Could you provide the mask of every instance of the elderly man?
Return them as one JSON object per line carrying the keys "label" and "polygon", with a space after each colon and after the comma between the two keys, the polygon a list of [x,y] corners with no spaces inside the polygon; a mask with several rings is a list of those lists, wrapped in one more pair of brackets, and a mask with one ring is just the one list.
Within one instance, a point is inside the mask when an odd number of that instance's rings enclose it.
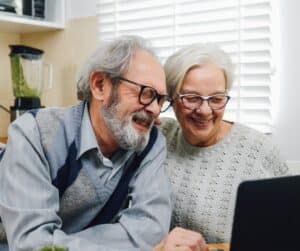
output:
{"label": "elderly man", "polygon": [[143,39],[135,37],[121,37],[114,41],[102,43],[85,64],[78,81],[78,98],[82,100],[79,104],[66,108],[49,108],[28,112],[10,125],[8,143],[0,164],[0,213],[7,237],[10,250],[32,250],[45,245],[66,247],[70,250],[151,250],[168,232],[171,212],[169,184],[161,165],[165,158],[166,152],[164,138],[153,124],[168,99],[166,94],[165,75],[161,66]]}

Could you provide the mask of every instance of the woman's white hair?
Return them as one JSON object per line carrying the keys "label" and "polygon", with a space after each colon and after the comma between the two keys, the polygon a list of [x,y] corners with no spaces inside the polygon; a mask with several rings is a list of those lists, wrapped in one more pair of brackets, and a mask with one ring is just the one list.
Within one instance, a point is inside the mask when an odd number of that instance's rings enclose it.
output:
{"label": "woman's white hair", "polygon": [[230,90],[231,86],[232,86],[234,70],[232,62],[229,55],[227,54],[215,44],[211,43],[202,44],[196,44],[190,45],[179,50],[169,57],[164,64],[164,68],[166,76],[167,88],[169,96],[172,97],[180,90],[184,78],[187,73],[192,67],[206,64],[211,63],[223,70],[226,82],[225,90]]}
{"label": "woman's white hair", "polygon": [[133,56],[139,50],[145,50],[155,57],[155,55],[148,41],[147,41],[141,37],[135,36],[123,36],[111,41],[101,41],[98,47],[86,61],[83,65],[77,76],[77,96],[79,100],[90,100],[90,95],[89,77],[92,72],[99,71],[105,73],[108,77],[112,78],[122,76],[127,70]]}

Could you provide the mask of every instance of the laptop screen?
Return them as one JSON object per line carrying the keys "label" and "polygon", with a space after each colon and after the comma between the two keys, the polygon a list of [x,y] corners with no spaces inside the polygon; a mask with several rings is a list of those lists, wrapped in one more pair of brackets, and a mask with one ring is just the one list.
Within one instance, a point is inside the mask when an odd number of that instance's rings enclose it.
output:
{"label": "laptop screen", "polygon": [[300,250],[300,176],[288,176],[290,177],[273,178],[269,179],[248,181],[241,183],[238,189],[231,240],[230,251],[273,251]]}

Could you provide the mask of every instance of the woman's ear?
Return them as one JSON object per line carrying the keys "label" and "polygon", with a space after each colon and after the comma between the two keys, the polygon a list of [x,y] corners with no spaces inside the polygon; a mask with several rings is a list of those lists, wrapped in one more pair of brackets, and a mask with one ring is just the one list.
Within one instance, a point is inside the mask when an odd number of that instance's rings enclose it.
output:
{"label": "woman's ear", "polygon": [[104,101],[106,96],[107,96],[107,85],[108,79],[104,73],[102,72],[96,71],[98,72],[93,72],[91,73],[89,78],[90,90],[93,98],[99,101]]}

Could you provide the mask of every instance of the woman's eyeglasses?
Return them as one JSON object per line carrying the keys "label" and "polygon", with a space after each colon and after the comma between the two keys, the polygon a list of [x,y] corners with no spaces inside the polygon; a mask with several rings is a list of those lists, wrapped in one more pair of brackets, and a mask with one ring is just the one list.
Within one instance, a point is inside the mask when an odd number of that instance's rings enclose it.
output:
{"label": "woman's eyeglasses", "polygon": [[185,108],[190,110],[199,109],[202,104],[206,100],[209,106],[212,110],[219,110],[225,107],[231,97],[224,93],[221,94],[217,94],[209,96],[203,96],[195,94],[177,94],[178,97]]}

